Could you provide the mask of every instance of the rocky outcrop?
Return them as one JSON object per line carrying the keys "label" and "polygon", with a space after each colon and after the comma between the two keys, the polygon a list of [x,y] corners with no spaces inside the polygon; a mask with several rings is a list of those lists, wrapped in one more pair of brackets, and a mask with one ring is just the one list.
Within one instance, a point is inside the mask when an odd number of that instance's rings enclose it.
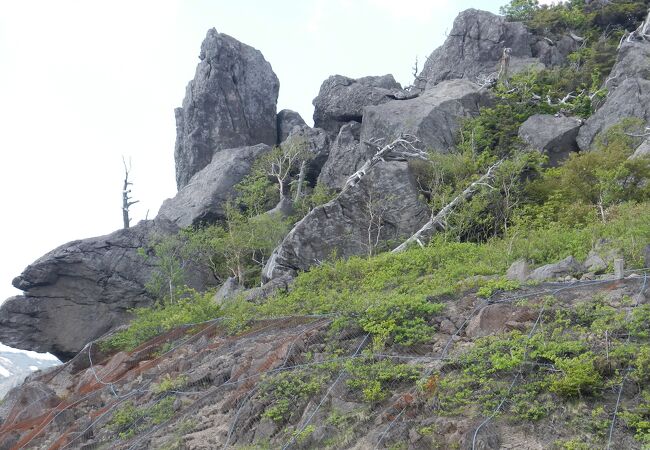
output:
{"label": "rocky outcrop", "polygon": [[402,91],[400,84],[395,81],[392,75],[372,76],[354,79],[339,75],[335,75],[330,77],[322,83],[318,96],[313,100],[314,110],[314,126],[323,129],[333,134],[337,134],[341,126],[351,121],[361,122],[364,107],[371,105],[378,105],[389,101],[398,93]]}
{"label": "rocky outcrop", "polygon": [[408,237],[429,219],[429,209],[419,201],[417,189],[406,162],[386,162],[373,167],[358,185],[345,191],[332,201],[313,210],[298,223],[274,252],[264,270],[264,277],[270,279],[304,270],[329,258],[334,254],[340,257],[368,254],[377,242]]}
{"label": "rocky outcrop", "polygon": [[370,156],[360,144],[359,140],[361,127],[361,124],[354,121],[342,126],[337,136],[330,147],[329,156],[321,171],[317,182],[331,189],[341,189],[350,175],[352,175]]}
{"label": "rocky outcrop", "polygon": [[648,138],[639,145],[633,154],[630,158],[632,159],[636,159],[644,157],[650,157],[650,138]]}
{"label": "rocky outcrop", "polygon": [[325,130],[318,128],[312,128],[306,125],[302,125],[293,128],[287,139],[283,142],[282,146],[291,145],[303,146],[305,150],[311,154],[311,158],[307,163],[305,179],[309,185],[314,186],[321,170],[328,159],[330,148],[330,139],[328,134]]}
{"label": "rocky outcrop", "polygon": [[533,56],[537,58],[544,65],[548,67],[562,65],[566,63],[568,55],[578,49],[578,42],[569,35],[559,36],[557,39],[552,39],[547,36],[538,39],[532,46]]}
{"label": "rocky outcrop", "polygon": [[410,100],[394,101],[381,105],[366,107],[361,132],[361,142],[373,139],[383,139],[387,142],[401,134],[409,134],[417,136],[420,140],[424,148],[442,152],[447,152],[454,147],[456,140],[456,133],[459,127],[461,118],[477,115],[480,107],[491,105],[491,98],[487,91],[480,89],[478,85],[467,80],[453,80],[443,82],[426,91],[418,97]]}
{"label": "rocky outcrop", "polygon": [[530,280],[538,281],[555,280],[559,278],[570,277],[574,277],[583,273],[585,269],[583,265],[578,262],[573,256],[570,256],[557,263],[548,264],[540,267],[532,271],[532,272],[528,278]]}
{"label": "rocky outcrop", "polygon": [[519,129],[519,136],[529,148],[539,150],[549,158],[548,164],[554,167],[558,165],[572,153],[578,150],[576,139],[581,125],[579,120],[571,117],[557,116],[551,115],[537,114],[530,117],[523,123]]}
{"label": "rocky outcrop", "polygon": [[469,9],[460,13],[454,21],[453,27],[444,44],[431,54],[418,77],[417,86],[428,89],[443,81],[461,78],[476,81],[476,77],[482,74],[487,75],[498,71],[498,66],[503,54],[504,48],[511,48],[511,67],[519,66],[524,67],[528,64],[537,64],[538,60],[532,58],[531,45],[534,39],[523,24],[518,22],[507,22],[504,17],[487,12],[474,9]]}
{"label": "rocky outcrop", "polygon": [[489,305],[479,311],[479,313],[470,320],[465,331],[466,336],[472,338],[476,338],[495,334],[500,332],[511,331],[515,329],[526,330],[526,323],[531,322],[535,319],[535,315],[530,309],[515,306],[503,303],[498,303]]}
{"label": "rocky outcrop", "polygon": [[300,115],[300,114],[294,111],[288,109],[284,109],[277,114],[277,143],[279,144],[283,142],[289,135],[295,126],[304,126],[307,124]]}
{"label": "rocky outcrop", "polygon": [[177,188],[183,188],[194,175],[211,162],[214,153],[226,149],[259,144],[275,145],[277,140],[276,104],[279,90],[279,82],[270,65],[259,51],[211,28],[203,42],[194,79],[188,85],[182,107],[175,110],[177,134],[175,152]]}
{"label": "rocky outcrop", "polygon": [[263,144],[253,146],[222,150],[214,155],[210,163],[191,178],[190,182],[180,189],[175,197],[164,201],[157,216],[166,218],[182,228],[201,223],[212,223],[216,221],[225,219],[225,206],[228,200],[237,196],[234,186],[250,173],[252,166],[259,157],[271,150],[270,146]]}
{"label": "rocky outcrop", "polygon": [[[154,258],[143,258],[139,251],[158,236],[164,236],[177,232],[178,228],[171,222],[157,219],[153,221],[144,221],[129,229],[120,230],[108,235],[70,242],[48,253],[27,267],[22,274],[14,279],[13,285],[26,293],[8,299],[0,308],[0,341],[9,346],[41,352],[49,352],[63,360],[71,358],[88,342],[125,323],[130,317],[129,310],[137,306],[149,306],[152,301],[145,288],[154,267]],[[196,272],[196,279],[188,281],[196,288],[205,288],[204,279]]]}
{"label": "rocky outcrop", "polygon": [[642,41],[635,41],[628,43],[624,43],[619,53],[617,61],[608,78],[609,82],[604,86],[609,90],[605,103],[585,123],[580,130],[577,140],[580,149],[586,150],[590,149],[597,135],[624,119],[633,117],[641,119],[646,123],[650,122],[650,66],[648,62],[650,58],[650,42]]}

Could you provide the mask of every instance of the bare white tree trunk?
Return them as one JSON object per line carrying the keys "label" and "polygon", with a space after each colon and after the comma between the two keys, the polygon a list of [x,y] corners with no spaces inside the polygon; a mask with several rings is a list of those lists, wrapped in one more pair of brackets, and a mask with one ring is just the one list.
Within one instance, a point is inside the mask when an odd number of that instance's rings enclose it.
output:
{"label": "bare white tree trunk", "polygon": [[392,160],[398,160],[415,159],[428,160],[428,155],[423,151],[419,149],[415,146],[419,141],[415,136],[401,136],[385,146],[381,147],[374,142],[365,141],[365,144],[376,148],[377,152],[368,160],[364,163],[362,167],[349,177],[345,185],[342,190],[343,193],[350,188],[356,186],[361,179],[365,176],[370,169],[381,161]]}
{"label": "bare white tree trunk", "polygon": [[414,234],[392,251],[394,253],[398,253],[407,249],[412,243],[417,242],[422,248],[424,246],[423,240],[427,240],[439,230],[443,230],[446,225],[446,219],[460,203],[470,200],[474,196],[481,186],[486,185],[487,181],[493,177],[496,169],[504,160],[500,160],[489,168],[487,172],[477,180],[472,183],[460,194],[454,198],[451,202],[446,205],[434,216]]}
{"label": "bare white tree trunk", "polygon": [[131,201],[130,193],[131,193],[130,187],[133,183],[129,181],[129,176],[131,168],[131,164],[129,161],[128,167],[124,158],[122,157],[124,166],[125,176],[123,184],[122,199],[123,226],[124,229],[128,229],[130,226],[129,208],[134,204],[140,201]]}

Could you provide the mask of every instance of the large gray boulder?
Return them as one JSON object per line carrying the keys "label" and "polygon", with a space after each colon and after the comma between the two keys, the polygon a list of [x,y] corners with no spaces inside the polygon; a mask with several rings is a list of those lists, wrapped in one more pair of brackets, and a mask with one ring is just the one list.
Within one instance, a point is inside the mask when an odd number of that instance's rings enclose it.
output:
{"label": "large gray boulder", "polygon": [[409,134],[417,136],[425,148],[445,153],[454,147],[456,142],[456,134],[462,118],[470,117],[478,114],[480,107],[491,105],[491,97],[488,92],[468,80],[451,80],[442,82],[426,91],[416,98],[405,100],[397,100],[377,106],[370,106],[365,109],[361,131],[361,143],[373,139],[384,139],[385,144],[402,134]]}
{"label": "large gray boulder", "polygon": [[532,45],[533,56],[537,58],[544,65],[549,67],[562,65],[566,63],[568,55],[577,50],[580,43],[568,35],[558,37],[557,39],[551,39],[547,36],[541,37]]}
{"label": "large gray boulder", "polygon": [[418,199],[418,191],[406,162],[393,161],[379,164],[373,167],[368,173],[356,186],[341,193],[336,199],[314,209],[296,224],[270,258],[264,270],[264,278],[271,279],[308,269],[312,266],[330,258],[334,254],[339,257],[369,254],[376,241],[399,240],[409,236],[427,221],[430,213],[426,205]]}
{"label": "large gray boulder", "polygon": [[530,280],[536,281],[555,280],[559,278],[570,277],[576,277],[582,274],[585,270],[584,266],[577,261],[572,255],[556,263],[549,264],[539,267],[532,272],[528,278]]}
{"label": "large gray boulder", "polygon": [[650,63],[650,42],[642,41],[634,41],[629,43],[624,43],[619,53],[617,61],[608,78],[609,82],[604,86],[609,89],[605,103],[585,123],[578,135],[577,141],[581,151],[590,149],[597,135],[624,119],[632,117],[641,119],[646,123],[650,122]]}
{"label": "large gray boulder", "polygon": [[177,134],[175,152],[177,188],[183,188],[193,175],[209,164],[214,153],[222,150],[263,143],[275,146],[277,138],[276,105],[279,89],[279,82],[270,65],[259,51],[225,34],[219,33],[214,28],[209,30],[201,46],[200,59],[194,79],[188,84],[182,107],[175,110]]}
{"label": "large gray boulder", "polygon": [[432,52],[418,77],[417,86],[428,89],[445,80],[462,78],[475,81],[477,76],[490,74],[498,71],[499,63],[502,57],[504,48],[511,48],[511,67],[523,68],[527,64],[534,64],[540,62],[532,57],[531,45],[533,41],[532,36],[523,24],[518,22],[507,22],[505,18],[486,11],[469,9],[460,13],[455,20],[451,32],[443,45]]}
{"label": "large gray boulder", "polygon": [[187,184],[179,190],[175,197],[164,201],[158,213],[158,217],[164,217],[182,228],[201,223],[212,223],[216,221],[225,219],[225,206],[228,200],[236,196],[234,186],[250,173],[252,167],[258,158],[272,149],[263,143],[253,146],[222,150],[214,155],[211,162],[205,167],[195,174]]}
{"label": "large gray boulder", "polygon": [[341,127],[340,131],[335,139],[332,143],[329,152],[329,156],[319,175],[318,183],[323,185],[330,189],[341,190],[349,176],[353,174],[371,155],[361,146],[359,141],[361,124],[353,121]]}
{"label": "large gray boulder", "polygon": [[280,146],[295,145],[304,147],[305,150],[311,154],[311,158],[308,162],[305,176],[305,180],[310,186],[314,186],[321,170],[328,158],[330,150],[330,139],[329,135],[325,130],[318,128],[312,128],[306,125],[294,127],[287,138]]}
{"label": "large gray boulder", "polygon": [[647,139],[645,139],[636,149],[632,156],[631,154],[630,160],[631,159],[636,159],[646,157],[650,157],[650,138]]}
{"label": "large gray boulder", "polygon": [[390,100],[402,91],[400,84],[395,81],[392,75],[372,76],[354,79],[340,75],[335,75],[330,77],[322,83],[318,96],[313,100],[314,110],[314,126],[323,129],[333,134],[337,134],[341,126],[351,121],[361,122],[364,106],[381,104]]}
{"label": "large gray boulder", "polygon": [[519,136],[528,147],[542,151],[549,159],[549,165],[554,167],[558,165],[572,153],[578,150],[576,139],[582,122],[577,119],[571,117],[537,114],[530,117],[523,123],[519,129]]}
{"label": "large gray boulder", "polygon": [[280,111],[277,115],[277,143],[279,144],[283,142],[289,135],[295,126],[305,126],[306,123],[299,113],[288,109],[285,109]]}
{"label": "large gray boulder", "polygon": [[[0,306],[0,342],[13,347],[41,352],[49,352],[63,360],[69,359],[82,349],[86,343],[125,323],[131,317],[129,310],[135,307],[151,305],[153,300],[145,289],[145,284],[150,280],[155,262],[154,258],[146,258],[141,255],[139,249],[147,247],[151,242],[159,237],[175,233],[179,230],[173,223],[160,219],[144,221],[131,228],[117,231],[108,235],[70,242],[48,253],[27,267],[13,282],[14,287],[24,291],[24,295],[14,296]],[[194,288],[205,288],[205,281],[198,272],[191,272],[195,279],[188,280]]]}

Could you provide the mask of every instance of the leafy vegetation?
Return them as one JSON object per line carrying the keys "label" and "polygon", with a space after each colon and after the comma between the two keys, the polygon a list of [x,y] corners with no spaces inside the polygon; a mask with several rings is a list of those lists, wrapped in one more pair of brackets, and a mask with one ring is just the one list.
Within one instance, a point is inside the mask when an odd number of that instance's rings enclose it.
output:
{"label": "leafy vegetation", "polygon": [[113,415],[107,426],[118,434],[121,439],[128,439],[145,430],[150,427],[163,423],[174,416],[173,404],[176,397],[168,396],[157,399],[151,406],[145,406],[137,407],[130,401],[121,406]]}

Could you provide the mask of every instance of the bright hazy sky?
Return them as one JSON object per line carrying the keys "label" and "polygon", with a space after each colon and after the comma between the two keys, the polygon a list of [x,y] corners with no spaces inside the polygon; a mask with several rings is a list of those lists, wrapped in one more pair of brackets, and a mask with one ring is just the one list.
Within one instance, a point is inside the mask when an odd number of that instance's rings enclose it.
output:
{"label": "bright hazy sky", "polygon": [[274,0],[108,0],[0,0],[0,183],[3,215],[0,236],[0,300],[17,293],[9,283],[25,266],[48,251],[71,240],[109,233],[121,227],[122,154],[132,160],[133,197],[141,201],[131,209],[134,223],[148,215],[153,219],[163,199],[175,195],[173,151],[175,136],[174,108],[181,104],[187,82],[193,77],[201,42],[209,28],[214,27],[260,50],[271,64],[281,83],[278,110],[288,108],[297,110],[311,124],[312,100],[317,94],[322,81],[334,73],[355,77],[392,73],[404,86],[412,82],[411,69],[417,55],[421,66],[427,55],[443,42],[458,11],[472,7],[495,11],[507,0]]}

